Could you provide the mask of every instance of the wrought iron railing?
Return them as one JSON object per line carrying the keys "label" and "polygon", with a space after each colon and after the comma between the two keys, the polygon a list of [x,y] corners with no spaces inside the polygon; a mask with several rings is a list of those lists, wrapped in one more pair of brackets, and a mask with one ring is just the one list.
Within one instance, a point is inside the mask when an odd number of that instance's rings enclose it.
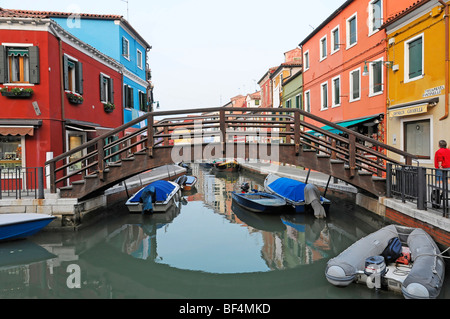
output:
{"label": "wrought iron railing", "polygon": [[404,202],[408,201],[417,204],[417,209],[422,210],[432,209],[441,211],[443,217],[449,218],[449,184],[448,179],[450,176],[449,171],[417,166],[387,163],[386,182],[387,189],[386,196],[400,199]]}
{"label": "wrought iron railing", "polygon": [[0,200],[4,197],[12,197],[17,199],[21,199],[24,197],[32,197],[36,199],[44,199],[44,175],[43,167],[35,167],[29,168],[20,166],[13,168],[0,168]]}

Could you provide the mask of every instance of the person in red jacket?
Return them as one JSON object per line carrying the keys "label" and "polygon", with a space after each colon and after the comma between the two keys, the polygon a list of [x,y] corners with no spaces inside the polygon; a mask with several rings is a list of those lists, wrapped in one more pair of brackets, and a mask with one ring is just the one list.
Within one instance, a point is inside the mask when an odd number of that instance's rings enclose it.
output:
{"label": "person in red jacket", "polygon": [[435,154],[435,168],[439,170],[436,171],[436,175],[439,181],[442,176],[442,171],[440,170],[449,170],[450,168],[450,149],[447,148],[447,144],[445,140],[440,140],[439,143],[439,148],[437,152]]}

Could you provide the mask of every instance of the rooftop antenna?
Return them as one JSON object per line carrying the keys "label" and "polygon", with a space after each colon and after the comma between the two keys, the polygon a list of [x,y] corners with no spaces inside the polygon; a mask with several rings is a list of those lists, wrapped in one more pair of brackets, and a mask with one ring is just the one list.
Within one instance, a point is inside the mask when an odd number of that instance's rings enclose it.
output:
{"label": "rooftop antenna", "polygon": [[130,22],[129,19],[129,9],[128,4],[129,0],[121,0],[121,1],[126,3],[127,5],[127,21]]}

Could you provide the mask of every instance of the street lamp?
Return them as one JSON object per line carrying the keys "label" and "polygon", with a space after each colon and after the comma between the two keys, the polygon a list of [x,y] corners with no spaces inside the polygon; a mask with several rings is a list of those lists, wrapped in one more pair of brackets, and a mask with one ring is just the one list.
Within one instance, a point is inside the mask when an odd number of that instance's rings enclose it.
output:
{"label": "street lamp", "polygon": [[388,68],[392,68],[393,66],[393,61],[365,61],[364,63],[364,67],[362,75],[365,76],[367,76],[369,74],[367,66],[368,63],[382,63]]}

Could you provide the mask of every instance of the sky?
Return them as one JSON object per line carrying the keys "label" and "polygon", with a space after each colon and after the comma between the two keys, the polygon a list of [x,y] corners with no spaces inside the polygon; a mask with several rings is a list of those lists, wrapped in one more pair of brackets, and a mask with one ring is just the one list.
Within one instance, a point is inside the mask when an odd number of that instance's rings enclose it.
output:
{"label": "sky", "polygon": [[83,13],[112,14],[123,15],[146,41],[152,46],[148,59],[152,74],[155,101],[159,101],[161,111],[214,107],[221,106],[229,102],[231,98],[240,94],[245,95],[260,90],[257,83],[270,68],[277,66],[284,62],[284,53],[295,48],[316,27],[342,4],[346,0],[230,0],[226,1],[208,0],[75,0],[71,1],[53,0],[0,0],[0,7],[10,9],[21,9]]}

